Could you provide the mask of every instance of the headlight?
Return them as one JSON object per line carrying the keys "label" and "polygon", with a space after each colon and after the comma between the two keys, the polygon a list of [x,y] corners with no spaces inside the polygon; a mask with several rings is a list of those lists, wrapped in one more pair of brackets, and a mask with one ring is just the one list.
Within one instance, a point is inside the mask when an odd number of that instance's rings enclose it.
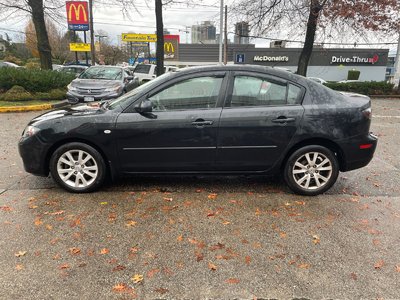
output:
{"label": "headlight", "polygon": [[71,85],[73,84],[71,82],[67,87],[68,91],[77,91],[77,88]]}
{"label": "headlight", "polygon": [[118,83],[118,85],[115,85],[111,87],[105,89],[104,91],[107,92],[120,92],[118,91],[122,88],[121,87]]}
{"label": "headlight", "polygon": [[34,126],[27,126],[24,131],[22,135],[23,138],[26,138],[34,136],[34,135],[40,131],[40,129]]}

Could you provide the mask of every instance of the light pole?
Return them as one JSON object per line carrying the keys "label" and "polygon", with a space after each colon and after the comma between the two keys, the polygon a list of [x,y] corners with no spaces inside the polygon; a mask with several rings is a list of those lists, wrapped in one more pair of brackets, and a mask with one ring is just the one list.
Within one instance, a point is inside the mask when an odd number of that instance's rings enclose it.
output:
{"label": "light pole", "polygon": [[224,1],[222,0],[220,2],[220,27],[219,44],[219,63],[221,66],[223,62],[222,61],[223,42],[223,19],[224,19],[223,15]]}
{"label": "light pole", "polygon": [[94,34],[93,15],[93,0],[89,0],[89,19],[90,29],[91,47],[91,65],[95,65],[95,51]]}

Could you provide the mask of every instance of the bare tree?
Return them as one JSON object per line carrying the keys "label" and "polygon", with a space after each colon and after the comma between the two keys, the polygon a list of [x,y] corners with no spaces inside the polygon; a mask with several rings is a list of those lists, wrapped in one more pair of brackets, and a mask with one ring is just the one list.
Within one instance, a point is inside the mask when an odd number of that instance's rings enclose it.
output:
{"label": "bare tree", "polygon": [[54,20],[59,20],[59,14],[60,8],[64,6],[64,1],[54,0],[0,0],[0,14],[3,20],[12,17],[23,14],[31,16],[34,25],[37,38],[37,46],[42,70],[43,69],[52,69],[52,59],[51,48],[45,22],[45,15],[47,15]]}
{"label": "bare tree", "polygon": [[299,60],[297,73],[306,76],[308,65],[317,35],[321,38],[327,37],[332,38],[335,34],[338,39],[343,32],[348,37],[350,32],[354,36],[364,37],[365,31],[382,32],[386,33],[398,30],[400,6],[399,0],[360,0],[356,1],[352,0],[237,0],[231,9],[232,12],[241,12],[237,17],[241,19],[252,23],[253,30],[259,35],[264,35],[272,32],[281,31],[292,38],[300,35],[305,35],[302,52]]}

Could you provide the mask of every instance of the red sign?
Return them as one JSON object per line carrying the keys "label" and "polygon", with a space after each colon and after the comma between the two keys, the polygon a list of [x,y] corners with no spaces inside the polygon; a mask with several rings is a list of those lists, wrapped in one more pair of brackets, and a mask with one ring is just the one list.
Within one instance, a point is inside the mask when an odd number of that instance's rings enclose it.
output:
{"label": "red sign", "polygon": [[71,30],[88,30],[89,28],[89,22],[88,3],[83,1],[67,1],[66,4],[67,15],[68,27]]}
{"label": "red sign", "polygon": [[178,35],[164,35],[164,40],[177,40],[178,44],[180,41],[180,36]]}

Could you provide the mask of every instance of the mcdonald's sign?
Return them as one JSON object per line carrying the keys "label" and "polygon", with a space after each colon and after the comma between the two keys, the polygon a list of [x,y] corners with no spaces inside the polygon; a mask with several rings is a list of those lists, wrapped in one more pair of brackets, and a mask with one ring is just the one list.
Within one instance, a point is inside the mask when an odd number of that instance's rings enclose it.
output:
{"label": "mcdonald's sign", "polygon": [[67,15],[68,27],[69,30],[82,31],[90,30],[89,29],[89,22],[88,3],[83,1],[67,1],[66,4]]}
{"label": "mcdonald's sign", "polygon": [[178,60],[179,48],[179,35],[164,35],[164,59],[167,60]]}

